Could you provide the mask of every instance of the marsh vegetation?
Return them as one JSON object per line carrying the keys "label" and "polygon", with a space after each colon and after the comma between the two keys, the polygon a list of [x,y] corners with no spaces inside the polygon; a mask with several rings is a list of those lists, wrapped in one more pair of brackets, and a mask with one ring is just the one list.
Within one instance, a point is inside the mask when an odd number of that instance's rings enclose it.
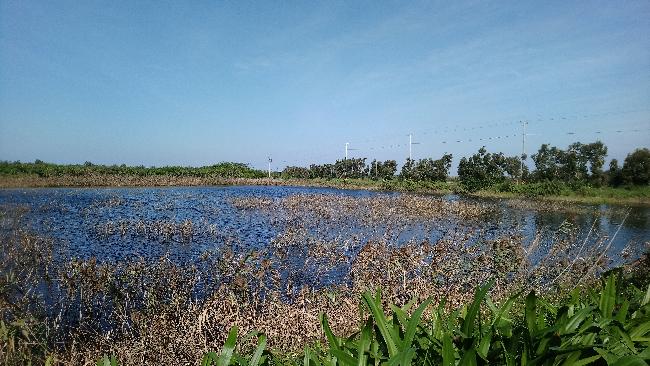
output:
{"label": "marsh vegetation", "polygon": [[[349,352],[356,331],[365,329],[359,317],[361,295],[381,290],[381,307],[400,316],[395,307],[408,314],[419,304],[445,304],[440,307],[427,307],[420,317],[423,325],[444,321],[454,335],[453,315],[440,315],[472,303],[475,289],[488,283],[490,302],[502,307],[513,294],[535,291],[549,305],[597,283],[602,273],[611,267],[640,261],[648,246],[648,212],[641,208],[633,209],[581,206],[563,210],[525,201],[499,201],[309,188],[258,187],[228,187],[222,188],[2,190],[2,304],[4,345],[1,356],[9,363],[19,364],[29,359],[74,364],[94,363],[100,355],[114,355],[123,364],[194,364],[225,344],[231,329],[237,328],[240,335],[264,333],[264,360],[278,363],[305,356],[305,346],[312,348],[309,354],[323,362],[329,357],[324,344]],[[238,355],[253,355],[258,337],[252,336],[238,342]],[[339,337],[335,342],[324,329],[321,313],[327,315],[327,328]],[[453,344],[456,359],[462,357],[463,341]],[[377,352],[387,346],[375,332]],[[384,349],[377,360],[396,356]]]}

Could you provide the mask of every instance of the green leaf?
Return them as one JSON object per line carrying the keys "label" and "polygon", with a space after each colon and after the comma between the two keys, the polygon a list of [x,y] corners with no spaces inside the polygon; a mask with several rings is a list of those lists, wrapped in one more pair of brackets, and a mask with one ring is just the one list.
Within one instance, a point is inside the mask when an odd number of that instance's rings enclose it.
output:
{"label": "green leaf", "polygon": [[410,366],[411,362],[415,355],[415,349],[413,348],[406,348],[398,354],[390,359],[388,363],[389,366]]}
{"label": "green leaf", "polygon": [[360,338],[357,346],[357,350],[358,366],[364,366],[368,363],[368,358],[366,353],[369,351],[371,342],[373,322],[369,317],[366,324],[362,329]]}
{"label": "green leaf", "polygon": [[608,365],[614,363],[618,358],[619,357],[603,349],[594,346],[594,350],[606,361]]}
{"label": "green leaf", "polygon": [[601,293],[599,304],[599,308],[602,315],[607,318],[610,318],[612,315],[616,300],[616,286],[615,277],[613,274],[607,277],[606,284],[604,288]]}
{"label": "green leaf", "polygon": [[405,349],[411,346],[414,337],[417,329],[420,323],[421,317],[424,311],[428,306],[433,299],[429,298],[420,305],[415,311],[412,315],[410,319],[406,328],[404,339],[402,345],[402,349]]}
{"label": "green leaf", "polygon": [[201,363],[202,366],[209,366],[214,364],[217,363],[218,357],[218,355],[214,352],[209,352],[204,355],[204,356]]}
{"label": "green leaf", "polygon": [[622,342],[626,345],[628,349],[635,353],[637,352],[633,342],[629,335],[623,330],[621,328],[617,327],[615,328],[614,328],[621,338]]}
{"label": "green leaf", "polygon": [[[118,364],[117,360],[114,355],[109,358],[108,356],[104,356],[97,362],[97,366],[118,366]],[[50,356],[46,362],[47,364],[47,361],[52,362]]]}
{"label": "green leaf", "polygon": [[643,300],[641,304],[641,306],[645,306],[645,305],[650,303],[650,284],[649,284],[647,289]]}
{"label": "green leaf", "polygon": [[531,340],[537,332],[538,328],[537,328],[536,305],[536,296],[533,290],[527,296],[525,300],[525,315],[526,323]]}
{"label": "green leaf", "polygon": [[487,355],[491,344],[492,336],[492,332],[488,330],[481,340],[479,346],[477,350],[478,355],[485,360],[488,361]]}
{"label": "green leaf", "polygon": [[624,301],[617,313],[615,319],[622,323],[624,323],[626,320],[629,309],[630,303],[628,300],[624,300]]}
{"label": "green leaf", "polygon": [[637,326],[633,328],[629,331],[629,334],[632,339],[632,340],[637,341],[641,338],[645,336],[649,331],[650,333],[650,321],[646,321],[641,323]]}
{"label": "green leaf", "polygon": [[637,356],[626,356],[622,357],[612,364],[612,366],[648,366],[648,364],[642,359]]}
{"label": "green leaf", "polygon": [[386,319],[382,309],[381,308],[381,302],[380,298],[374,299],[370,293],[371,292],[365,292],[363,297],[373,316],[375,322],[387,346],[390,358],[397,355],[399,351],[397,345],[399,343],[399,339],[393,332]]}
{"label": "green leaf", "polygon": [[225,343],[221,354],[217,362],[217,366],[229,366],[236,344],[237,340],[237,334],[238,330],[236,326],[233,326],[230,331],[227,339]]}
{"label": "green leaf", "polygon": [[259,338],[258,345],[255,352],[254,353],[250,360],[249,365],[250,366],[255,366],[259,365],[262,355],[266,347],[267,339],[266,335],[261,335]]}
{"label": "green leaf", "polygon": [[587,307],[582,309],[573,315],[566,323],[562,330],[561,334],[565,334],[570,333],[575,331],[579,326],[590,314],[593,309],[592,307]]}
{"label": "green leaf", "polygon": [[347,366],[355,366],[359,363],[352,356],[345,352],[339,349],[334,349],[329,351],[331,354],[336,357],[340,365]]}
{"label": "green leaf", "polygon": [[476,291],[473,303],[470,306],[464,320],[462,330],[466,337],[473,337],[474,325],[475,327],[474,321],[480,309],[480,305],[487,293],[494,283],[494,280],[492,280],[484,286],[482,286]]}
{"label": "green leaf", "polygon": [[310,362],[314,361],[313,362],[313,366],[321,366],[321,364],[317,356],[311,350],[308,346],[305,348],[303,361],[303,365],[306,366],[310,366]]}
{"label": "green leaf", "polygon": [[330,348],[338,350],[340,345],[339,344],[337,338],[333,333],[331,330],[326,314],[321,314],[320,316],[321,324],[327,338]]}
{"label": "green leaf", "polygon": [[452,342],[452,335],[449,333],[443,333],[443,345],[442,352],[443,362],[443,366],[451,366],[455,365],[456,360]]}
{"label": "green leaf", "polygon": [[465,352],[459,363],[459,366],[477,366],[477,364],[476,353],[474,349],[469,349],[469,350]]}
{"label": "green leaf", "polygon": [[601,358],[601,356],[600,355],[597,355],[590,357],[576,361],[570,364],[573,366],[580,366],[587,365]]}

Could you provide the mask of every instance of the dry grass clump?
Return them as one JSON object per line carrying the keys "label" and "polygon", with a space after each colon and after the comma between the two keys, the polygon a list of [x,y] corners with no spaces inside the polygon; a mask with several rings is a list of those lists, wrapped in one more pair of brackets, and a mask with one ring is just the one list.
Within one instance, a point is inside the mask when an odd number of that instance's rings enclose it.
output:
{"label": "dry grass clump", "polygon": [[449,218],[472,219],[479,218],[494,209],[484,204],[455,201],[450,201],[435,197],[412,195],[384,195],[358,198],[349,196],[341,196],[318,194],[296,194],[281,200],[281,207],[291,212],[307,213],[325,220],[333,220],[359,216],[366,222],[388,221],[395,218],[406,219],[432,219]]}
{"label": "dry grass clump", "polygon": [[[152,240],[170,241],[182,243],[188,243],[192,240],[195,229],[195,225],[191,220],[187,219],[180,222],[173,220],[130,220],[108,221],[94,225],[94,233],[97,238],[104,239],[114,235],[119,235],[123,237],[130,235],[140,236]],[[216,233],[216,227],[209,227],[208,231]]]}
{"label": "dry grass clump", "polygon": [[574,204],[568,204],[565,202],[551,201],[547,200],[525,199],[514,198],[505,200],[506,205],[510,208],[524,210],[550,212],[561,212],[579,214],[589,212],[587,207]]}

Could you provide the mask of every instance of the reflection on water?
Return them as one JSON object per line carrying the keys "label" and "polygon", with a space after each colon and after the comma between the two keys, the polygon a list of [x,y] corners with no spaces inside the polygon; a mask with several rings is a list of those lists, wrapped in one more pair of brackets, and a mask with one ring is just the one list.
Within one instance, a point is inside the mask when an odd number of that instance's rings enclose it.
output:
{"label": "reflection on water", "polygon": [[[471,202],[488,206],[490,214],[478,220],[461,220],[453,216],[419,220],[396,217],[390,220],[370,221],[363,210],[349,217],[331,218],[309,214],[296,218],[281,211],[263,210],[264,206],[296,194],[313,194],[360,198],[369,197],[396,196],[400,194],[353,190],[341,190],[325,188],[244,186],[240,187],[107,188],[89,189],[18,189],[0,190],[0,205],[26,205],[31,209],[26,217],[29,225],[38,232],[60,239],[67,245],[69,257],[85,258],[94,257],[106,261],[116,261],[138,257],[153,259],[168,253],[178,263],[194,263],[204,252],[214,250],[226,245],[243,252],[263,248],[299,222],[314,236],[346,245],[347,254],[353,257],[367,240],[385,240],[397,244],[415,241],[434,243],[442,238],[469,237],[469,243],[489,240],[511,232],[523,236],[525,247],[534,244],[542,249],[559,235],[577,232],[577,240],[589,243],[611,239],[618,230],[610,248],[615,265],[626,259],[623,252],[626,247],[641,248],[650,240],[650,208],[597,205],[558,204],[466,198],[451,195],[442,197],[450,201]],[[265,198],[257,207],[235,207],[233,200],[250,197]],[[545,253],[541,249],[531,260],[536,261]]]}

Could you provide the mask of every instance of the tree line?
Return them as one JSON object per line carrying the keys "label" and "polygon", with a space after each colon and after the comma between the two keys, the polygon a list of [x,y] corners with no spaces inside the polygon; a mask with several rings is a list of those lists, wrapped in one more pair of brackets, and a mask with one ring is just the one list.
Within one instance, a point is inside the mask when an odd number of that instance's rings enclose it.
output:
{"label": "tree line", "polygon": [[[596,187],[641,186],[650,184],[650,149],[640,148],[627,155],[622,164],[615,159],[611,160],[606,171],[605,165],[608,149],[601,141],[586,144],[576,142],[563,149],[544,143],[531,157],[534,167],[531,172],[526,163],[528,156],[507,156],[500,152],[489,152],[482,146],[475,154],[461,159],[458,166],[458,181],[465,190],[474,191],[497,186],[502,191],[513,190],[514,183],[535,183],[548,195],[557,191],[559,184],[575,189],[586,186]],[[426,158],[417,160],[407,159],[399,171],[397,160],[369,161],[365,158],[342,159],[330,164],[313,164],[308,167],[288,166],[278,175],[283,178],[312,179],[345,179],[400,180],[416,182],[444,182],[450,179],[449,173],[452,163],[453,154],[445,154],[438,159]],[[0,175],[16,175],[27,174],[42,177],[65,176],[104,175],[153,176],[248,178],[264,178],[267,173],[242,163],[224,162],[208,166],[198,167],[171,166],[153,167],[118,165],[97,165],[90,162],[70,165],[52,164],[37,160],[30,163],[0,161]]]}
{"label": "tree line", "polygon": [[[604,169],[608,148],[600,141],[586,144],[576,142],[563,149],[544,143],[531,157],[534,164],[534,170],[530,171],[526,163],[528,156],[507,156],[502,153],[488,152],[485,147],[481,147],[476,154],[461,159],[458,166],[458,180],[465,190],[474,191],[502,184],[522,183],[543,183],[554,182],[568,185],[573,188],[586,185],[594,187],[632,185],[648,185],[650,181],[650,150],[643,148],[637,149],[626,157],[621,167],[616,159],[611,159],[608,170]],[[407,159],[397,174],[397,162],[393,160],[366,162],[367,158],[341,159],[332,164],[313,164],[308,167],[288,166],[281,173],[281,177],[286,178],[313,179],[317,178],[326,179],[352,179],[369,178],[375,180],[386,180],[397,179],[415,181],[443,182],[448,180],[453,156],[445,153],[440,159],[426,158],[417,160]]]}
{"label": "tree line", "polygon": [[150,176],[198,177],[203,178],[215,177],[234,178],[258,178],[265,177],[266,173],[260,170],[252,169],[248,165],[241,163],[223,162],[208,166],[197,167],[175,166],[152,167],[119,165],[101,165],[90,163],[68,165],[47,163],[37,159],[34,163],[29,163],[0,161],[0,175],[35,175],[41,177],[72,176],[100,175],[137,176],[141,177]]}

